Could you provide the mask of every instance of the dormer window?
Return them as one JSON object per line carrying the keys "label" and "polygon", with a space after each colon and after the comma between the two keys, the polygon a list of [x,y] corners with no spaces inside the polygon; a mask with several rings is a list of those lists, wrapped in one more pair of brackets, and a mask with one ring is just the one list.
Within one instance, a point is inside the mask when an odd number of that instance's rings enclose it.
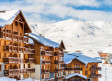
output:
{"label": "dormer window", "polygon": [[18,26],[18,22],[15,22],[15,26]]}

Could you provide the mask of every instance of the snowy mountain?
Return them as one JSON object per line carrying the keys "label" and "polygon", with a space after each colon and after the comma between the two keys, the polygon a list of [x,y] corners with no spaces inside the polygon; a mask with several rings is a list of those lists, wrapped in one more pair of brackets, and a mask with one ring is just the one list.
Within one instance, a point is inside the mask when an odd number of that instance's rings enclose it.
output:
{"label": "snowy mountain", "polygon": [[71,19],[63,21],[62,21],[55,23],[51,24],[47,24],[41,23],[31,24],[31,28],[33,32],[33,33],[40,34],[41,34],[46,37],[56,42],[60,43],[61,40],[63,40],[65,44],[66,48],[67,51],[72,52],[79,50],[82,51],[88,55],[93,57],[97,57],[99,56],[98,53],[100,51],[111,53],[112,53],[112,31],[111,33],[112,29],[112,22],[96,21],[79,21]]}

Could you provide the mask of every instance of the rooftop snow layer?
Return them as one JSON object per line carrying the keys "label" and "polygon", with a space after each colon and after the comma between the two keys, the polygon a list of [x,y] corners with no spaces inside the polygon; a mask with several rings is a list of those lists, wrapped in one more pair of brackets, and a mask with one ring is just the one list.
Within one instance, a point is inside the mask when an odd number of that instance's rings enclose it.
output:
{"label": "rooftop snow layer", "polygon": [[20,11],[21,10],[11,10],[7,11],[0,11],[0,27],[2,27],[6,24],[11,24],[12,23],[14,19]]}
{"label": "rooftop snow layer", "polygon": [[66,75],[66,79],[70,78],[74,76],[77,76],[87,79],[87,77],[81,74],[75,73],[73,74],[69,74],[67,77]]}
{"label": "rooftop snow layer", "polygon": [[59,44],[48,39],[38,35],[31,33],[30,32],[29,36],[37,41],[42,44],[46,46],[55,47],[53,48],[59,47]]}
{"label": "rooftop snow layer", "polygon": [[83,53],[79,52],[74,52],[76,53],[64,54],[64,60],[65,64],[67,64],[71,62],[72,62],[73,59],[77,59],[86,64],[87,65],[89,63],[93,63],[98,62],[98,63],[102,61],[98,60],[96,59],[98,58],[92,58],[84,55]]}

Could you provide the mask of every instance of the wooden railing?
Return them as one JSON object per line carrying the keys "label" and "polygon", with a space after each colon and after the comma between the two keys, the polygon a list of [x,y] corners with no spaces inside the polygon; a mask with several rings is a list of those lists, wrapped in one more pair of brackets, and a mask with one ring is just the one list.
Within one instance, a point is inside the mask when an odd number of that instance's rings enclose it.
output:
{"label": "wooden railing", "polygon": [[30,48],[26,48],[25,46],[24,51],[24,53],[27,54],[34,54],[35,52],[35,50]]}
{"label": "wooden railing", "polygon": [[51,51],[41,51],[41,55],[52,56],[53,54],[53,52]]}
{"label": "wooden railing", "polygon": [[44,74],[51,71],[49,70],[51,69],[41,69],[41,73]]}
{"label": "wooden railing", "polygon": [[11,45],[5,45],[3,48],[4,51],[9,52],[16,52],[28,54],[34,54],[35,52],[35,50],[30,48],[23,47]]}
{"label": "wooden railing", "polygon": [[29,59],[25,59],[25,63],[34,63],[35,62],[34,58],[27,58]]}
{"label": "wooden railing", "polygon": [[74,67],[65,67],[64,70],[75,70],[73,71],[78,70],[82,70],[82,68]]}
{"label": "wooden railing", "polygon": [[98,67],[94,68],[90,68],[91,72],[93,70],[101,70],[101,67]]}
{"label": "wooden railing", "polygon": [[101,74],[91,74],[90,77],[101,77]]}
{"label": "wooden railing", "polygon": [[42,60],[42,64],[47,64],[51,62],[50,60]]}
{"label": "wooden railing", "polygon": [[22,73],[34,73],[35,72],[35,68],[27,68],[23,69],[14,69],[4,70],[4,76],[16,76],[21,74]]}
{"label": "wooden railing", "polygon": [[23,63],[23,59],[16,57],[7,57],[3,58],[3,62],[5,63],[9,63],[7,64],[12,63]]}

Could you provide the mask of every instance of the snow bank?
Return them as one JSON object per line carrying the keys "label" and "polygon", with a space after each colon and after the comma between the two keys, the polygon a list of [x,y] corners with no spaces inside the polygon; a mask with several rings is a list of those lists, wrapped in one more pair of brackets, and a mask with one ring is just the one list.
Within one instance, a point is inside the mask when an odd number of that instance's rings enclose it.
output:
{"label": "snow bank", "polygon": [[17,81],[38,81],[40,80],[36,80],[34,79],[28,78],[29,79],[19,80]]}
{"label": "snow bank", "polygon": [[16,81],[16,79],[4,77],[0,77],[0,81]]}

